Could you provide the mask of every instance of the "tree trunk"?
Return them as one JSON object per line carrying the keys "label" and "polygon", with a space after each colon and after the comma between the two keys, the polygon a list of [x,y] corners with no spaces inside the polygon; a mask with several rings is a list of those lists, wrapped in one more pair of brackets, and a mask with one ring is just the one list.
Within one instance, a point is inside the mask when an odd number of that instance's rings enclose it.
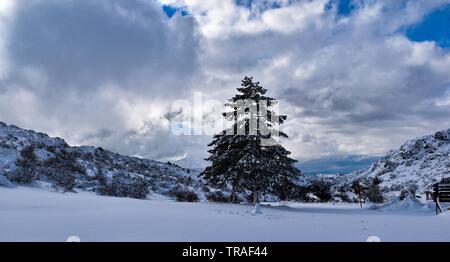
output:
{"label": "tree trunk", "polygon": [[235,203],[236,201],[236,194],[233,190],[231,196],[231,203]]}
{"label": "tree trunk", "polygon": [[253,202],[255,204],[259,203],[259,195],[258,191],[254,191],[253,196],[254,197]]}

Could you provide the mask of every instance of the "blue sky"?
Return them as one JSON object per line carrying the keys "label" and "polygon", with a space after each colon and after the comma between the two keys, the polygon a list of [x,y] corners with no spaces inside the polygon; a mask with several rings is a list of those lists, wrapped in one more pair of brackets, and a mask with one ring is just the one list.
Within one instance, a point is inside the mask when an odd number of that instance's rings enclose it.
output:
{"label": "blue sky", "polygon": [[165,12],[168,17],[172,17],[176,12],[178,12],[183,16],[184,16],[188,14],[186,10],[179,8],[175,6],[167,5],[162,5],[162,8],[164,12]]}
{"label": "blue sky", "polygon": [[356,8],[356,4],[352,1],[354,0],[331,0],[328,5],[327,7],[330,8],[333,6],[336,6],[336,9],[339,15],[346,16],[350,15],[355,8]]}
{"label": "blue sky", "polygon": [[450,4],[445,6],[441,7],[425,16],[422,21],[405,29],[405,32],[409,39],[419,42],[426,41],[434,41],[439,46],[445,48],[450,48]]}
{"label": "blue sky", "polygon": [[[440,7],[428,14],[418,23],[407,27],[403,30],[406,36],[410,39],[417,42],[430,41],[434,41],[439,46],[443,48],[450,48],[450,5],[445,5]],[[358,8],[357,3],[353,0],[330,0],[326,7],[327,9],[336,8],[338,15],[343,16],[350,16],[354,10]],[[162,5],[163,10],[169,18],[171,17],[177,12],[184,16],[189,14],[184,8],[168,5]],[[235,0],[237,5],[244,6],[252,9],[253,0]],[[280,4],[276,2],[264,4],[264,9],[258,11],[264,11],[270,9],[281,8]]]}
{"label": "blue sky", "polygon": [[[351,0],[331,0],[326,8],[331,8],[332,5],[336,5],[338,13],[341,15],[346,16],[350,15],[352,11],[356,8],[356,4]],[[166,16],[171,17],[179,10],[183,16],[189,14],[184,10],[172,5],[162,5],[163,11],[168,15]],[[244,6],[248,8],[252,8],[253,0],[235,0],[236,4],[240,6]],[[272,3],[268,3],[264,5],[264,9],[258,11],[263,11],[265,10],[279,8],[282,6],[275,1]],[[297,1],[291,1],[291,3],[295,3]],[[269,2],[271,1],[266,1]]]}
{"label": "blue sky", "polygon": [[[429,13],[418,23],[405,28],[404,32],[409,39],[419,42],[428,41],[432,41],[442,48],[450,48],[450,5],[444,5]],[[331,0],[330,3],[336,5],[338,14],[344,16],[349,16],[358,7],[354,0]]]}

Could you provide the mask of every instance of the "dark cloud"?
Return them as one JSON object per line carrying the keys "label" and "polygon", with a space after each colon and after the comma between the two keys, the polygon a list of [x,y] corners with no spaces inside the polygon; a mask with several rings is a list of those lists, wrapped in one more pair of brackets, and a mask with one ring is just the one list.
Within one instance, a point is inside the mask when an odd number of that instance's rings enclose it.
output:
{"label": "dark cloud", "polygon": [[9,56],[15,68],[30,67],[39,69],[47,78],[52,88],[59,89],[77,88],[76,90],[98,88],[105,83],[113,83],[132,91],[137,89],[144,93],[149,93],[156,88],[152,79],[162,80],[165,75],[164,84],[177,83],[168,78],[176,76],[184,81],[195,72],[197,60],[197,44],[193,34],[194,27],[192,18],[175,18],[170,22],[157,4],[152,2],[119,0],[109,1],[102,0],[96,1],[83,0],[73,1],[40,0],[31,2],[19,2],[10,31],[8,42]]}
{"label": "dark cloud", "polygon": [[[191,92],[188,88],[198,72],[199,39],[194,18],[174,15],[170,20],[155,1],[100,0],[96,1],[84,0],[33,0],[35,1],[16,1],[13,18],[7,26],[6,51],[11,70],[4,78],[0,78],[0,118],[5,121],[67,138],[70,143],[94,144],[129,154],[159,157],[149,144],[156,148],[165,143],[147,133],[129,141],[128,136],[147,128],[145,122],[158,121],[158,114],[169,111],[171,99],[180,99]],[[165,130],[167,138],[171,137],[169,129],[155,125],[161,133]],[[144,145],[149,152],[145,152],[137,145]]]}

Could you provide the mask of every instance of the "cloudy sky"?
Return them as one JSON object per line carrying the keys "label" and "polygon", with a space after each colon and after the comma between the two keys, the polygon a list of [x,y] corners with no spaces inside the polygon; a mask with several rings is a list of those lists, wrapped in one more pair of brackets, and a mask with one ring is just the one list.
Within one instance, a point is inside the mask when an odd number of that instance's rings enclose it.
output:
{"label": "cloudy sky", "polygon": [[[62,137],[74,146],[83,144],[101,146],[121,153],[162,160],[178,160],[195,165],[205,156],[210,136],[174,136],[171,131],[171,108],[174,101],[182,99],[193,101],[194,94],[201,93],[205,99],[223,101],[232,95],[244,75],[252,76],[268,89],[270,95],[280,100],[280,110],[289,116],[283,130],[291,136],[285,144],[296,159],[303,160],[342,155],[377,155],[398,147],[407,139],[450,127],[450,0],[235,0],[0,0],[0,121]],[[202,109],[205,122],[217,117],[217,112],[206,106]]]}

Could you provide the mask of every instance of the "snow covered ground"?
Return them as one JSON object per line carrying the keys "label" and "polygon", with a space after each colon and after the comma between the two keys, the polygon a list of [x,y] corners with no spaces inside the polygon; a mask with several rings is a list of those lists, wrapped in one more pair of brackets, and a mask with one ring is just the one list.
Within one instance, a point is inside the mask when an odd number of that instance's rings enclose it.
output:
{"label": "snow covered ground", "polygon": [[64,241],[70,236],[77,236],[83,241],[366,241],[369,236],[377,236],[383,241],[450,241],[450,212],[436,217],[434,210],[425,207],[421,208],[372,210],[362,209],[353,204],[315,204],[293,203],[262,208],[262,214],[253,214],[253,206],[211,203],[179,203],[158,195],[152,195],[150,200],[140,200],[97,196],[87,192],[62,194],[49,192],[38,188],[19,187],[13,189],[0,187],[0,241]]}

